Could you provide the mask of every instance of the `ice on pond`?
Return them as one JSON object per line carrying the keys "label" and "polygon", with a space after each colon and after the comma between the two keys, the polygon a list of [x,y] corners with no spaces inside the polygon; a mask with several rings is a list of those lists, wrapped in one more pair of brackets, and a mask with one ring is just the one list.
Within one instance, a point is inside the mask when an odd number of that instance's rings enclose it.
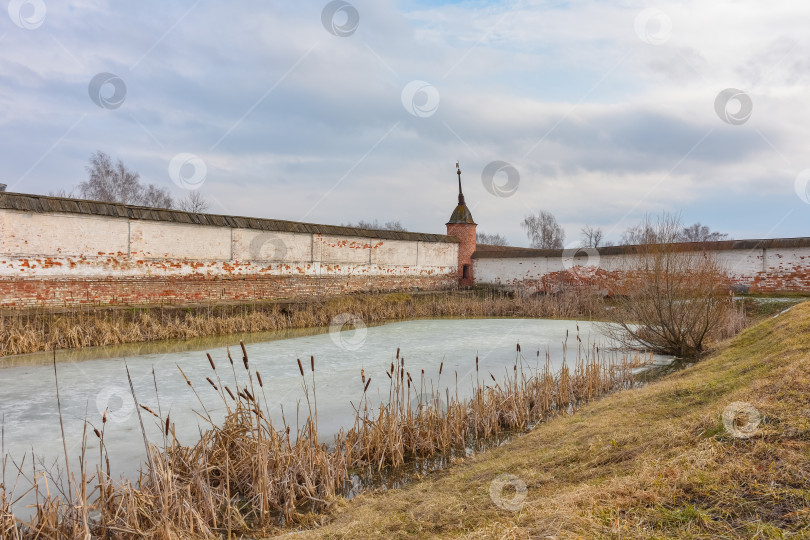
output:
{"label": "ice on pond", "polygon": [[[455,394],[457,377],[459,395],[469,395],[475,373],[475,359],[478,355],[481,375],[488,377],[490,372],[500,380],[515,363],[517,342],[529,367],[536,367],[538,350],[541,366],[548,350],[555,370],[562,361],[562,346],[567,336],[570,349],[576,345],[577,326],[583,343],[606,341],[588,322],[528,319],[443,319],[396,322],[360,330],[346,329],[342,334],[328,333],[246,343],[251,372],[260,371],[270,413],[280,422],[282,411],[289,426],[306,417],[306,405],[297,359],[301,358],[307,385],[313,386],[310,358],[314,357],[319,429],[323,441],[354,420],[353,404],[357,405],[363,392],[361,369],[371,381],[369,396],[388,392],[388,371],[398,348],[416,385],[420,385],[421,369],[433,386],[429,390],[435,396],[443,396],[447,387]],[[205,378],[214,376],[205,353],[210,353],[223,383],[232,385],[233,379],[246,380],[238,337],[229,338],[234,367],[229,363],[223,341],[204,349],[145,353],[116,356],[127,349],[111,348],[106,358],[102,348],[83,354],[98,358],[82,360],[82,354],[57,353],[57,358],[70,358],[56,363],[68,453],[73,464],[78,459],[85,419],[100,429],[103,411],[108,410],[105,438],[114,476],[136,472],[146,455],[136,409],[130,390],[125,365],[129,368],[138,401],[164,416],[170,412],[180,442],[192,443],[205,426],[196,412],[204,412],[194,390],[216,420],[222,419],[221,401]],[[24,454],[33,452],[46,465],[64,461],[53,366],[40,356],[0,359],[0,379],[0,417],[3,423],[5,452],[18,463]],[[162,439],[156,418],[141,410],[151,442],[159,444]],[[98,458],[98,441],[88,428],[88,462]],[[190,388],[179,371],[178,365],[195,385]],[[439,380],[439,367],[443,364],[443,373]]]}

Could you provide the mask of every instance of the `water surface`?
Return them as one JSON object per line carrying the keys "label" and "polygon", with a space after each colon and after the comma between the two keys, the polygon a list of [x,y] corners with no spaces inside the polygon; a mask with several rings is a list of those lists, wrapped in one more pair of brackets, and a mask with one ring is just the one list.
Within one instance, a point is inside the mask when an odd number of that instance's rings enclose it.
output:
{"label": "water surface", "polygon": [[[261,372],[267,401],[275,420],[280,421],[282,410],[287,422],[295,428],[299,407],[306,407],[297,360],[302,359],[308,385],[313,386],[309,357],[314,356],[319,426],[323,441],[354,420],[352,403],[357,404],[362,394],[361,368],[371,379],[370,396],[387,394],[388,378],[385,374],[400,347],[406,368],[417,382],[423,368],[436,389],[448,387],[462,395],[469,395],[475,373],[475,359],[478,355],[482,377],[491,373],[500,380],[516,361],[516,344],[520,342],[525,362],[533,367],[544,362],[547,351],[556,370],[562,363],[564,341],[573,351],[578,330],[583,343],[606,341],[589,322],[528,319],[442,319],[405,321],[330,334],[318,330],[252,335],[245,339],[251,369]],[[126,371],[128,366],[138,401],[165,415],[170,412],[181,442],[192,443],[206,426],[194,411],[202,411],[200,404],[178,370],[180,366],[216,420],[222,418],[221,400],[204,378],[214,375],[204,352],[210,352],[220,377],[233,388],[234,370],[239,381],[245,381],[238,336],[208,340],[103,348],[78,352],[58,351],[56,364],[67,447],[72,466],[78,462],[85,419],[100,429],[103,411],[108,411],[105,439],[112,462],[113,474],[132,475],[141,465],[145,450]],[[0,360],[0,412],[4,433],[4,451],[18,464],[27,453],[28,475],[32,451],[43,465],[64,461],[51,353],[15,356]],[[143,415],[150,441],[161,442],[160,430],[154,417]],[[88,461],[95,462],[98,454],[97,440],[88,429]],[[229,344],[235,363],[233,371],[225,350]],[[569,350],[569,363],[576,355]],[[439,380],[439,366],[445,365]]]}

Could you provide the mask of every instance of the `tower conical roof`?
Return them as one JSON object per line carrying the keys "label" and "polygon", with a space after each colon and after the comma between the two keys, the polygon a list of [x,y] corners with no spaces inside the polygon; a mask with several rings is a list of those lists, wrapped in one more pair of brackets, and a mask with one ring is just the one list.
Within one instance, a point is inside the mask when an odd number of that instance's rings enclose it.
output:
{"label": "tower conical roof", "polygon": [[464,224],[471,224],[476,225],[470,211],[465,202],[461,184],[461,172],[458,162],[457,164],[458,183],[459,189],[458,204],[451,215],[450,219],[447,224],[461,223]]}

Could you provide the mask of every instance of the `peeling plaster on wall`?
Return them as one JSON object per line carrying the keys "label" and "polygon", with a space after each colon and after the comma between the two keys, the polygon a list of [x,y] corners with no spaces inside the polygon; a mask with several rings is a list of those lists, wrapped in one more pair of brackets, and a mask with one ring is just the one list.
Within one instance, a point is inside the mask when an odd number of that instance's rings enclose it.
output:
{"label": "peeling plaster on wall", "polygon": [[30,213],[0,208],[0,306],[57,305],[242,300],[301,297],[348,292],[447,288],[456,286],[458,244],[451,239],[440,241],[402,240],[275,231],[60,213]]}
{"label": "peeling plaster on wall", "polygon": [[[473,258],[476,283],[495,284],[541,292],[553,292],[551,283],[560,282],[556,279],[561,273],[569,274],[565,279],[581,284],[603,285],[606,275],[620,271],[633,265],[634,255],[601,255],[598,259],[598,266],[592,261],[583,260],[569,269],[564,268],[562,256]],[[810,246],[799,246],[793,247],[779,247],[763,249],[722,249],[715,252],[718,261],[727,271],[731,282],[752,291],[769,292],[810,292]]]}

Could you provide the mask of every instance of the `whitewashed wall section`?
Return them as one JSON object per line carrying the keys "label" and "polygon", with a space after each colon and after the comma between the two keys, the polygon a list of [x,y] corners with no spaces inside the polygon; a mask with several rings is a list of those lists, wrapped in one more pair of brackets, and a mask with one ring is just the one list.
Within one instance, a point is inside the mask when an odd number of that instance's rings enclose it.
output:
{"label": "whitewashed wall section", "polygon": [[0,210],[0,277],[30,278],[43,277],[96,277],[114,274],[118,276],[269,275],[451,275],[456,272],[458,243],[445,241],[398,240],[271,231],[72,214],[50,214]]}
{"label": "whitewashed wall section", "polygon": [[[745,287],[749,286],[756,289],[780,291],[810,291],[810,246],[744,249],[723,249],[714,252],[718,262],[725,270],[733,281]],[[613,255],[598,255],[588,257],[571,258],[550,256],[520,257],[522,256],[474,258],[474,273],[476,282],[496,285],[536,287],[543,277],[576,266],[580,275],[596,268],[610,272],[624,270],[633,267],[635,256],[627,254]]]}

